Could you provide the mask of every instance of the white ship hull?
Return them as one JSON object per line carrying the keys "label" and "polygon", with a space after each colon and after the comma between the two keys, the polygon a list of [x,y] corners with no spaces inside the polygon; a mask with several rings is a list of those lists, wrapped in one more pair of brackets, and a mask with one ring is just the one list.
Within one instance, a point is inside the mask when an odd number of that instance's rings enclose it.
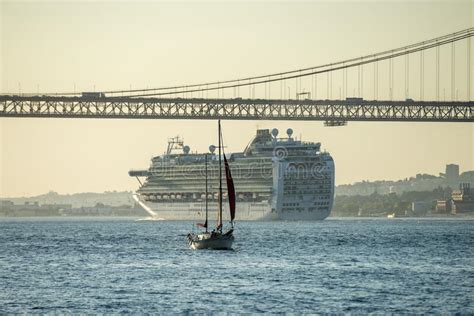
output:
{"label": "white ship hull", "polygon": [[[273,211],[269,202],[265,201],[261,202],[244,202],[238,201],[236,208],[237,220],[251,221],[254,220],[322,220],[329,216],[329,211],[305,211],[287,212],[281,213]],[[197,220],[203,217],[204,205],[200,202],[143,202],[148,207],[154,211],[161,219],[168,220]],[[217,208],[217,203],[209,203],[209,218],[217,218],[216,210]],[[224,221],[230,221],[225,215],[229,213],[226,206],[223,211],[224,217]]]}

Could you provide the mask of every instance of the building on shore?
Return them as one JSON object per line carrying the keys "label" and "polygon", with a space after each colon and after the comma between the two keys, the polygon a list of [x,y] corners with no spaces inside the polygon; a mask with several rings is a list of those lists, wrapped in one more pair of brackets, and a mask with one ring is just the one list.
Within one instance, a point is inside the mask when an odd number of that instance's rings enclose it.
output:
{"label": "building on shore", "polygon": [[[434,204],[428,201],[413,201],[411,207],[411,214],[415,216],[423,216],[425,215],[432,210]],[[405,214],[408,215],[410,214]]]}
{"label": "building on shore", "polygon": [[460,190],[454,190],[452,194],[453,207],[452,212],[454,214],[470,213],[474,213],[474,188],[471,188],[469,183],[461,183],[459,189]]}
{"label": "building on shore", "polygon": [[448,185],[452,188],[454,188],[458,187],[459,183],[459,175],[460,177],[459,170],[459,165],[453,164],[450,164],[446,165],[445,177],[446,183]]}
{"label": "building on shore", "polygon": [[96,205],[91,207],[74,207],[70,204],[41,204],[37,201],[31,202],[28,201],[22,204],[16,204],[12,201],[6,200],[0,200],[0,217],[24,217],[47,216],[142,216],[146,214],[139,205],[134,205],[112,206],[101,203],[96,203]]}
{"label": "building on shore", "polygon": [[16,204],[12,201],[6,200],[2,200],[0,203],[0,216],[14,217],[19,216],[23,217],[38,216],[60,216],[64,211],[72,208],[72,204],[41,204],[37,201],[31,202],[27,201],[22,204]]}
{"label": "building on shore", "polygon": [[339,196],[344,195],[348,196],[361,195],[370,195],[376,192],[379,194],[388,194],[393,193],[400,194],[404,192],[425,191],[431,191],[438,188],[449,188],[454,189],[458,188],[460,183],[470,183],[471,187],[474,187],[474,171],[467,171],[460,174],[459,169],[459,165],[453,164],[447,164],[444,173],[440,173],[438,176],[427,174],[417,174],[413,177],[408,178],[395,181],[388,180],[372,181],[367,181],[357,182],[353,184],[338,185],[336,188],[336,195]]}

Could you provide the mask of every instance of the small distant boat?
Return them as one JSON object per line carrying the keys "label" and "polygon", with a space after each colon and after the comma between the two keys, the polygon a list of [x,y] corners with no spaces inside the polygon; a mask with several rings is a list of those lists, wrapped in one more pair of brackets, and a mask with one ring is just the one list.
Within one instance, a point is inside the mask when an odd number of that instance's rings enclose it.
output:
{"label": "small distant boat", "polygon": [[[205,180],[206,191],[205,198],[205,220],[204,224],[198,224],[198,226],[204,228],[206,231],[196,234],[191,232],[187,235],[189,247],[192,249],[203,249],[226,250],[232,249],[232,245],[234,240],[233,231],[234,233],[235,205],[235,190],[230,168],[223,149],[223,146],[220,119],[218,122],[218,139],[219,143],[218,147],[219,151],[219,176],[218,213],[217,226],[211,233],[208,229],[208,188],[207,165],[207,153],[205,156]],[[229,206],[230,211],[231,227],[225,232],[223,232],[222,213],[222,166],[221,152],[223,153]]]}
{"label": "small distant boat", "polygon": [[392,214],[388,214],[387,217],[388,218],[390,219],[395,218],[396,214],[395,216],[395,213],[390,213]]}

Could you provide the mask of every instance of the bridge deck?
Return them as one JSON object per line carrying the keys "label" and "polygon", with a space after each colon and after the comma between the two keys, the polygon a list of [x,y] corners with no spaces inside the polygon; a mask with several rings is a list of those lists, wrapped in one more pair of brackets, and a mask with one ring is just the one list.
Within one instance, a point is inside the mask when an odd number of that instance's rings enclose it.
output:
{"label": "bridge deck", "polygon": [[11,96],[1,95],[0,100],[0,117],[38,117],[61,118],[105,118],[128,119],[217,119],[240,120],[301,120],[324,121],[403,121],[426,122],[432,121],[445,122],[474,122],[474,102],[454,102],[410,101],[374,101],[358,99],[354,100],[283,100],[261,99],[243,99],[239,98],[229,99],[142,98],[120,97],[103,97],[99,98],[58,96]]}

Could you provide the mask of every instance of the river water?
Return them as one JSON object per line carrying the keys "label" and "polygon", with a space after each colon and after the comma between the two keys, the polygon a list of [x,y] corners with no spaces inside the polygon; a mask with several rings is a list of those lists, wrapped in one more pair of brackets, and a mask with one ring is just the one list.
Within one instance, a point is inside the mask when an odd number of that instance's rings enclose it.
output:
{"label": "river water", "polygon": [[40,219],[0,219],[0,313],[216,313],[220,312],[237,313],[265,312],[270,313],[368,313],[474,313],[474,220],[426,219],[330,219],[318,222],[240,222],[236,224],[234,251],[188,250],[185,236],[194,223],[177,221],[135,222],[131,219],[98,219],[44,218]]}

